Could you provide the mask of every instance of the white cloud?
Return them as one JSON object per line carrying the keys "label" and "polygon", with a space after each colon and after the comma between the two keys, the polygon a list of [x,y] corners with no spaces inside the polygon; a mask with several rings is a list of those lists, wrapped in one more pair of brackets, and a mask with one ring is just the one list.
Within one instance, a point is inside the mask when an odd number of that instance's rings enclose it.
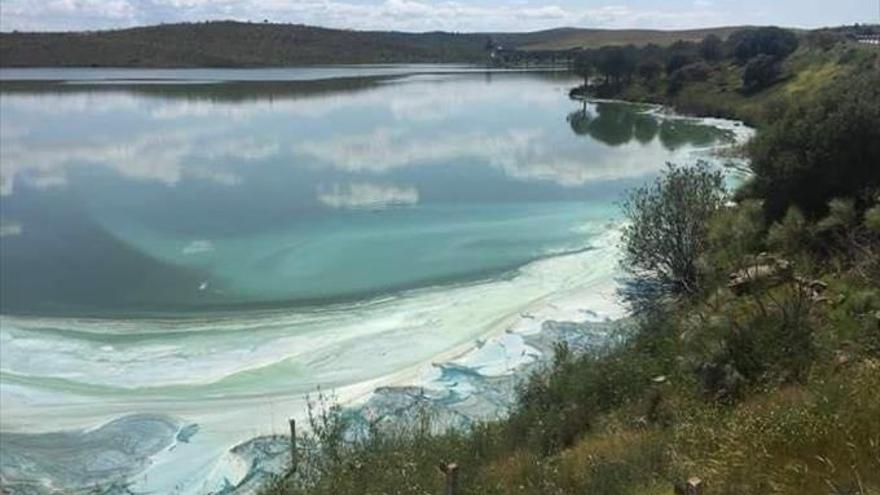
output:
{"label": "white cloud", "polygon": [[349,172],[383,174],[390,170],[434,162],[460,162],[467,159],[475,159],[501,170],[508,176],[523,181],[539,180],[553,182],[566,187],[580,186],[592,181],[621,179],[641,176],[656,169],[656,161],[644,159],[643,151],[598,157],[586,164],[579,148],[563,149],[548,145],[552,142],[542,129],[512,129],[501,133],[489,134],[477,132],[467,133],[452,133],[424,138],[409,136],[401,129],[382,128],[371,132],[323,141],[305,141],[296,146],[294,150],[316,159],[316,165],[328,166]]}
{"label": "white cloud", "polygon": [[18,236],[23,233],[23,227],[21,223],[8,221],[0,221],[0,237],[9,237]]}
{"label": "white cloud", "polygon": [[237,185],[242,180],[236,173],[191,162],[192,157],[211,160],[221,157],[230,158],[245,162],[264,158],[277,153],[279,145],[270,141],[262,142],[249,138],[229,139],[210,146],[204,146],[202,141],[211,137],[203,132],[172,130],[146,133],[123,140],[113,139],[94,139],[73,143],[62,141],[31,146],[25,141],[5,141],[0,156],[0,195],[6,196],[13,193],[14,184],[19,181],[26,182],[29,186],[41,189],[66,186],[67,180],[67,169],[84,164],[94,164],[112,169],[121,176],[135,179],[153,181],[172,186],[184,178],[204,180],[227,186]]}
{"label": "white cloud", "polygon": [[47,2],[28,0],[3,0],[2,30],[91,29],[171,22],[225,19],[302,23],[341,28],[370,29],[391,29],[411,31],[445,30],[450,31],[528,31],[570,25],[589,27],[689,27],[724,21],[723,17],[708,10],[708,4],[696,12],[678,9],[636,9],[625,6],[594,3],[590,5],[565,1],[551,4],[516,3],[498,2],[493,4],[458,1],[404,0],[375,0],[370,3],[339,0],[54,0]]}
{"label": "white cloud", "polygon": [[338,209],[383,209],[394,206],[405,206],[417,204],[419,200],[419,194],[417,189],[411,186],[400,186],[360,182],[345,185],[335,184],[329,187],[319,187],[316,193],[317,200],[326,206]]}

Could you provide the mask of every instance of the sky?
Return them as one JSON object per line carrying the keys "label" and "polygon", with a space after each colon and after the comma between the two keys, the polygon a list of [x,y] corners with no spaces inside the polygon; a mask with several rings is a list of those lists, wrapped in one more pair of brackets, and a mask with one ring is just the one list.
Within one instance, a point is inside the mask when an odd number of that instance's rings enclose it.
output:
{"label": "sky", "polygon": [[772,24],[793,27],[815,27],[855,23],[880,23],[880,0],[552,0],[546,1],[524,0],[236,0],[0,0],[0,30],[43,31],[91,30],[177,22],[228,19],[259,22],[299,23],[339,28],[417,31],[529,31],[565,26],[595,28],[644,28],[675,29],[747,24],[760,25]]}

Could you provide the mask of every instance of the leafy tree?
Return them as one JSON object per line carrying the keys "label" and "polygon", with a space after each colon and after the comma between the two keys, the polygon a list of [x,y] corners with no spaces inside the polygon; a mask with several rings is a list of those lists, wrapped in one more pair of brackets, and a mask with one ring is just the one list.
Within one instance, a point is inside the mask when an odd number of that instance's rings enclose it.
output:
{"label": "leafy tree", "polygon": [[629,79],[635,71],[637,62],[637,50],[634,46],[630,45],[625,47],[613,46],[604,47],[599,50],[597,56],[597,68],[605,75],[607,82],[613,82],[619,84],[624,78]]}
{"label": "leafy tree", "polygon": [[826,213],[829,201],[835,198],[866,198],[880,187],[880,74],[880,70],[872,69],[829,86],[815,101],[804,101],[790,107],[780,119],[757,136],[750,145],[751,165],[755,177],[744,195],[763,199],[768,219],[773,220],[780,218],[790,206],[798,206],[807,218],[818,218]]}
{"label": "leafy tree", "polygon": [[707,63],[701,61],[686,65],[677,70],[670,76],[668,89],[671,94],[677,93],[686,82],[702,82],[708,79],[712,69]]}
{"label": "leafy tree", "polygon": [[678,41],[666,48],[666,70],[667,74],[671,74],[682,67],[696,61],[699,57],[698,49],[696,44],[684,41]]}
{"label": "leafy tree", "polygon": [[625,291],[623,295],[635,309],[644,308],[645,296],[654,301],[661,297],[696,294],[700,289],[701,278],[697,263],[707,244],[707,227],[710,219],[724,204],[726,193],[722,173],[701,162],[693,167],[678,167],[669,163],[667,170],[652,184],[631,191],[621,207],[629,223],[622,234],[623,266],[635,279],[634,290]]}
{"label": "leafy tree", "polygon": [[595,62],[592,51],[588,51],[583,53],[578,54],[574,60],[573,69],[576,74],[584,79],[584,84],[587,85],[591,76],[595,73]]}
{"label": "leafy tree", "polygon": [[655,83],[663,71],[663,67],[657,60],[647,60],[640,63],[637,68],[637,73],[647,84],[652,85]]}
{"label": "leafy tree", "polygon": [[711,34],[702,40],[699,46],[699,52],[702,58],[707,61],[716,61],[721,59],[724,57],[723,42],[717,35]]}
{"label": "leafy tree", "polygon": [[796,35],[791,31],[775,27],[763,27],[761,28],[747,29],[735,32],[729,37],[728,42],[732,47],[733,54],[740,63],[744,63],[750,59],[759,55],[766,55],[778,59],[783,59],[796,50],[799,43]]}
{"label": "leafy tree", "polygon": [[777,80],[781,72],[780,65],[776,59],[768,55],[758,55],[748,62],[743,73],[743,88],[745,92],[753,92],[767,87]]}
{"label": "leafy tree", "polygon": [[694,57],[688,54],[681,53],[677,53],[671,55],[667,61],[666,66],[666,72],[670,75],[679,69],[693,62],[694,61]]}

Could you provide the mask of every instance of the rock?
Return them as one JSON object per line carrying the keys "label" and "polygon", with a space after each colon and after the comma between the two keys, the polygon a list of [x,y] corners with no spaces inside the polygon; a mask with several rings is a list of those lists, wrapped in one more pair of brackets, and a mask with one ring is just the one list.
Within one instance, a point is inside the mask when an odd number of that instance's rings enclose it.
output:
{"label": "rock", "polygon": [[795,277],[795,279],[803,291],[815,302],[824,302],[828,301],[828,298],[822,295],[828,290],[828,284],[820,280],[811,280],[800,277]]}
{"label": "rock", "polygon": [[757,257],[752,265],[729,275],[729,279],[728,288],[736,295],[741,295],[747,293],[757,285],[772,286],[778,285],[790,279],[792,274],[791,264],[786,260],[763,254]]}

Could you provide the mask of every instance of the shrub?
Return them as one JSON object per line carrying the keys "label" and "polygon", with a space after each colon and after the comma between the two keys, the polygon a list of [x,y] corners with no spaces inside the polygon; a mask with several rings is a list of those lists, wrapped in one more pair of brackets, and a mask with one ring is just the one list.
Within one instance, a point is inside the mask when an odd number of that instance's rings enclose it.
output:
{"label": "shrub", "polygon": [[793,206],[789,208],[784,218],[779,222],[774,223],[768,231],[767,240],[767,244],[772,248],[782,253],[791,254],[800,252],[809,245],[811,235],[809,226],[804,216],[798,208]]}
{"label": "shrub", "polygon": [[637,68],[637,72],[642,79],[649,84],[653,84],[659,77],[663,71],[663,66],[655,60],[648,60],[639,64]]}
{"label": "shrub", "polygon": [[708,226],[708,249],[705,258],[701,260],[702,269],[707,273],[715,272],[716,279],[720,283],[726,281],[727,275],[732,272],[743,269],[753,253],[762,251],[765,231],[763,217],[763,206],[759,201],[747,200],[735,206],[721,209],[711,220]]}
{"label": "shrub", "polygon": [[826,89],[815,101],[804,101],[789,107],[784,116],[757,136],[750,145],[751,167],[754,173],[750,194],[764,201],[766,213],[770,220],[778,220],[790,206],[796,206],[809,218],[817,218],[825,214],[829,200],[840,197],[863,198],[880,185],[880,71],[872,70],[840,81]]}
{"label": "shrub", "polygon": [[799,43],[796,35],[791,31],[775,27],[764,27],[752,29],[746,29],[734,33],[729,37],[728,42],[732,47],[733,54],[739,62],[743,63],[759,55],[767,55],[774,59],[783,59],[796,50]]}
{"label": "shrub", "polygon": [[689,64],[682,67],[671,74],[669,82],[669,92],[674,94],[679,91],[684,84],[688,82],[702,82],[708,79],[711,72],[711,67],[704,61]]}
{"label": "shrub", "polygon": [[743,90],[746,92],[753,92],[767,87],[777,80],[781,72],[780,65],[776,59],[768,55],[758,55],[747,63],[743,73]]}
{"label": "shrub", "polygon": [[880,234],[880,204],[867,210],[864,215],[864,226],[870,231],[875,234]]}
{"label": "shrub", "polygon": [[[702,162],[693,167],[679,167],[669,164],[666,172],[652,184],[631,191],[622,206],[623,212],[630,224],[623,231],[623,267],[635,278],[636,290],[623,294],[636,311],[644,303],[656,302],[656,296],[676,296],[684,294],[696,294],[700,287],[700,275],[697,265],[698,258],[704,251],[707,240],[707,225],[710,219],[724,204],[726,193],[722,174]],[[638,286],[646,290],[641,292]],[[648,298],[641,297],[640,292]]]}
{"label": "shrub", "polygon": [[707,61],[716,61],[722,59],[724,55],[723,42],[718,35],[710,34],[701,41],[699,48],[700,55]]}

